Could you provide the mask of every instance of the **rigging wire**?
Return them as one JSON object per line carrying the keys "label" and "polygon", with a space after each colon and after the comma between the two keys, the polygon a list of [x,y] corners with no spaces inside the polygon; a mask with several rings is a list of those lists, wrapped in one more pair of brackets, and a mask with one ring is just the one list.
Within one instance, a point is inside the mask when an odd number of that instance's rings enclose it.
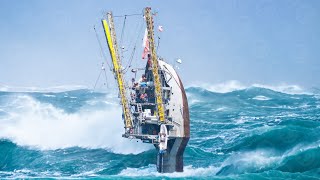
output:
{"label": "rigging wire", "polygon": [[109,86],[107,76],[105,69],[104,68],[104,73],[106,81],[107,88],[109,89]]}
{"label": "rigging wire", "polygon": [[125,29],[126,21],[127,17],[125,15],[124,19],[121,33],[120,40],[120,44],[122,47],[123,43],[124,29]]}
{"label": "rigging wire", "polygon": [[100,78],[102,71],[101,69],[98,77],[93,88],[93,92],[94,91],[98,82],[98,81]]}
{"label": "rigging wire", "polygon": [[[127,64],[123,70],[124,73],[126,73],[131,66],[132,62],[133,59],[135,54],[137,43],[139,39],[140,33],[141,35],[143,22],[144,21],[140,21],[140,25],[139,22],[136,27],[134,32],[135,32],[139,33],[136,35],[137,37],[136,41],[133,40],[129,41],[128,48],[127,48],[128,50],[125,50],[123,45],[124,37],[124,31],[126,30],[127,20],[129,16],[143,16],[144,12],[143,9],[141,13],[123,15],[119,16],[112,16],[115,17],[124,17],[123,23],[122,26],[121,34],[120,38],[121,58],[124,59],[125,53],[123,53],[127,51],[132,48],[132,51],[129,60]],[[139,31],[139,26],[141,26],[140,29]],[[134,43],[134,46],[131,45]]]}
{"label": "rigging wire", "polygon": [[[132,37],[138,37],[140,35],[139,28],[142,24],[141,25],[141,21],[138,21],[138,22],[134,29],[132,30],[134,30],[133,33],[130,34],[135,36]],[[133,45],[135,41],[134,42],[134,38],[132,38],[130,42],[129,40],[128,47],[130,49],[135,46]],[[129,32],[128,33],[129,35]]]}
{"label": "rigging wire", "polygon": [[[123,70],[124,73],[126,73],[131,66],[135,53],[137,44],[138,41],[143,28],[143,22],[142,20],[142,24],[140,20],[140,31],[139,28],[139,24],[137,24],[136,31],[134,32],[138,32],[137,38],[134,44],[133,50],[132,50],[130,58],[127,65],[126,66]],[[123,46],[124,33],[126,25],[127,17],[132,16],[143,16],[143,12],[139,14],[131,14],[119,16],[112,16],[117,18],[124,17],[121,34],[120,39],[121,57],[124,58],[124,49],[122,48]],[[105,54],[103,50],[102,45],[95,27],[94,25],[94,30],[96,34],[96,37],[98,41],[100,48],[101,54],[106,62],[111,72],[114,73],[113,70],[108,62]],[[95,83],[94,88],[95,89],[103,71],[106,79],[107,85],[108,86],[107,76],[106,73],[105,68],[104,70],[102,66],[102,70],[100,72],[98,78]],[[133,41],[132,40],[129,44],[129,47],[131,47]]]}
{"label": "rigging wire", "polygon": [[131,16],[135,16],[144,15],[141,13],[139,14],[134,14],[124,15],[112,16],[115,17],[120,17]]}
{"label": "rigging wire", "polygon": [[124,49],[123,48],[123,41],[124,31],[126,23],[127,16],[125,14],[122,28],[120,39],[120,44],[121,52],[120,50],[121,54],[122,59],[124,57],[123,54]]}
{"label": "rigging wire", "polygon": [[[104,65],[104,63],[102,63],[102,66],[98,77],[96,81],[94,86],[93,91],[95,90],[98,82],[101,76],[102,72],[104,72],[106,82],[104,83],[103,84],[103,85],[107,85],[107,88],[109,88],[107,76],[106,71]],[[100,89],[102,86],[101,84]]]}
{"label": "rigging wire", "polygon": [[[100,48],[100,55],[101,55],[103,59],[106,63],[110,71],[113,73],[113,71],[110,65],[107,60],[107,58],[103,50],[102,45],[97,32],[95,27],[94,25],[94,29],[96,37],[97,40]],[[98,82],[101,76],[102,72],[103,70],[104,72],[105,78],[106,82],[104,84],[108,85],[107,86],[107,88],[109,88],[107,76],[106,71],[104,66],[104,62],[102,62],[102,66],[98,77],[96,81],[94,86],[93,91],[95,90]]]}
{"label": "rigging wire", "polygon": [[95,27],[94,25],[94,29],[97,40],[100,48],[100,52],[101,56],[104,56],[102,57],[107,64],[109,68],[110,71],[113,72],[111,67],[107,60],[107,58],[103,51],[102,45],[97,32]]}
{"label": "rigging wire", "polygon": [[135,42],[134,47],[131,54],[128,64],[126,65],[124,73],[126,73],[131,66],[132,62],[133,59],[135,54],[137,43],[140,37],[141,32],[142,34],[143,26],[143,20],[141,24],[140,23],[140,28],[138,32],[138,35]]}
{"label": "rigging wire", "polygon": [[158,35],[158,40],[156,50],[157,54],[158,52],[158,50],[160,46],[160,37]]}

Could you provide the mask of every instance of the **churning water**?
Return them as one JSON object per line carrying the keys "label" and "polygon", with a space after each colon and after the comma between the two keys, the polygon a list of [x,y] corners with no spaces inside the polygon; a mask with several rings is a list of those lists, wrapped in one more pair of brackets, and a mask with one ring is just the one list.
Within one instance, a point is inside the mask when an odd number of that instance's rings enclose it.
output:
{"label": "churning water", "polygon": [[123,127],[121,116],[121,109],[117,96],[111,93],[99,93],[84,89],[60,92],[14,92],[6,90],[0,92],[0,178],[105,178],[109,179],[154,178],[199,178],[222,179],[291,179],[320,179],[320,97],[315,93],[304,93],[295,87],[285,89],[259,86],[219,91],[213,88],[188,87],[186,91],[189,101],[191,124],[191,137],[184,156],[185,169],[183,173],[161,174],[156,172],[156,151],[152,145],[121,138]]}

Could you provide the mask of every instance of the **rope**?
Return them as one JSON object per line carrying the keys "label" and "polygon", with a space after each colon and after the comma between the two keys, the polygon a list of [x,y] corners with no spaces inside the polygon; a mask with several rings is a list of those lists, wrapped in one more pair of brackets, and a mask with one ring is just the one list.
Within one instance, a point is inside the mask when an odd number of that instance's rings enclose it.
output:
{"label": "rope", "polygon": [[[102,63],[102,66],[98,77],[96,81],[94,86],[93,91],[95,90],[98,82],[101,76],[102,72],[103,70],[104,72],[104,73],[106,81],[104,84],[105,86],[106,84],[108,89],[109,88],[107,76],[106,71],[104,65],[104,63]],[[100,89],[102,86],[101,84]]]}
{"label": "rope", "polygon": [[97,79],[94,86],[93,91],[94,91],[98,82],[98,81],[100,78],[102,71],[103,70],[101,70]]}
{"label": "rope", "polygon": [[115,17],[119,17],[132,16],[140,16],[144,14],[139,13],[141,14],[134,14],[124,15],[112,16]]}
{"label": "rope", "polygon": [[95,27],[94,25],[94,29],[96,36],[100,49],[100,54],[107,64],[109,68],[109,69],[112,73],[112,69],[110,65],[107,60],[106,56],[103,51],[102,45],[97,32]]}
{"label": "rope", "polygon": [[131,54],[128,64],[126,65],[124,73],[126,73],[131,66],[133,58],[134,58],[135,53],[137,44],[141,33],[143,29],[143,20],[142,23],[140,25],[140,30],[138,31],[138,35],[135,42],[134,47]]}
{"label": "rope", "polygon": [[109,89],[108,81],[107,76],[105,69],[103,69],[104,71],[104,76],[105,74],[107,88]]}
{"label": "rope", "polygon": [[120,50],[121,54],[122,59],[123,57],[123,48],[122,50],[123,42],[123,36],[126,23],[126,19],[127,17],[125,14],[124,19],[124,20],[121,33],[120,40],[121,52]]}
{"label": "rope", "polygon": [[[160,44],[161,36],[162,32],[158,33],[156,34],[158,34],[157,41],[157,45],[156,50],[157,54],[158,54],[160,46]],[[157,23],[161,24],[161,22],[159,18],[157,18],[158,16],[157,17],[158,13],[159,12],[156,12],[152,14],[154,18],[154,21],[159,22]]]}
{"label": "rope", "polygon": [[158,39],[156,51],[158,54],[158,50],[160,46],[160,37],[158,35]]}

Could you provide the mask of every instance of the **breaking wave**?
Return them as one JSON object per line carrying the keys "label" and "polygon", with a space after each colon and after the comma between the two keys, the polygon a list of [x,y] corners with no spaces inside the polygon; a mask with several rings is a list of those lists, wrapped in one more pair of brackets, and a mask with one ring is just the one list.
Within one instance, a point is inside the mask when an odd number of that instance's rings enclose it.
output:
{"label": "breaking wave", "polygon": [[190,86],[188,87],[197,87],[205,89],[209,91],[220,93],[226,93],[239,90],[243,90],[251,88],[259,88],[268,89],[279,92],[289,94],[310,94],[312,93],[308,91],[297,85],[291,85],[283,83],[278,85],[266,85],[254,83],[255,84],[247,85],[241,83],[241,82],[234,80],[230,81],[215,84],[201,83],[194,83]]}
{"label": "breaking wave", "polygon": [[1,91],[6,92],[56,92],[54,93],[61,92],[71,91],[83,89],[88,89],[88,87],[87,86],[79,85],[65,85],[49,87],[45,88],[41,87],[25,87],[11,86],[0,84],[0,93]]}
{"label": "breaking wave", "polygon": [[[6,116],[1,120],[0,129],[0,138],[8,139],[19,145],[32,147],[43,150],[49,150],[73,147],[94,148],[104,148],[116,153],[121,153],[125,154],[132,153],[137,154],[149,149],[151,148],[144,144],[138,147],[136,142],[121,138],[121,134],[123,131],[123,127],[122,122],[118,120],[121,115],[121,108],[117,107],[102,108],[91,107],[88,105],[81,107],[74,113],[69,113],[62,109],[56,107],[52,104],[48,103],[43,103],[28,95],[19,95],[17,94],[7,98],[6,106],[1,107],[6,112]],[[45,97],[50,98],[55,98],[54,95],[48,95],[44,94]],[[71,96],[69,98],[73,99],[75,97]]]}
{"label": "breaking wave", "polygon": [[184,160],[185,168],[183,173],[159,174],[156,170],[156,152],[153,146],[122,138],[123,126],[117,93],[99,93],[84,89],[69,91],[24,91],[0,91],[0,178],[94,178],[120,179],[181,178],[240,179],[319,179],[320,161],[320,99],[317,93],[312,94],[298,86],[265,86],[254,84],[247,87],[236,81],[230,81],[223,84],[194,86],[186,89],[190,107],[191,127],[191,138],[185,152]]}

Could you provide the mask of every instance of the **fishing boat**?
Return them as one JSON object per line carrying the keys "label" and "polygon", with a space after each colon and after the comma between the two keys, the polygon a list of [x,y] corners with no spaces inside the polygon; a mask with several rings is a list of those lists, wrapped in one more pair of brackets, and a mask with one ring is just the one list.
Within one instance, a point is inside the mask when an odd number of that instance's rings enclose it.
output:
{"label": "fishing boat", "polygon": [[[183,172],[183,155],[190,137],[190,125],[188,103],[184,87],[182,82],[177,72],[174,67],[163,59],[158,57],[155,46],[153,14],[150,7],[146,7],[143,12],[143,16],[146,23],[146,29],[144,41],[145,46],[144,51],[144,55],[148,58],[140,80],[136,81],[133,77],[131,84],[125,79],[121,58],[119,54],[119,48],[114,23],[114,17],[112,12],[108,12],[106,18],[101,20],[107,42],[112,62],[112,70],[117,83],[123,112],[122,117],[124,124],[124,133],[122,136],[125,138],[141,140],[144,143],[152,143],[157,150],[157,171],[161,173]],[[136,75],[136,69],[132,68],[131,71]]]}

